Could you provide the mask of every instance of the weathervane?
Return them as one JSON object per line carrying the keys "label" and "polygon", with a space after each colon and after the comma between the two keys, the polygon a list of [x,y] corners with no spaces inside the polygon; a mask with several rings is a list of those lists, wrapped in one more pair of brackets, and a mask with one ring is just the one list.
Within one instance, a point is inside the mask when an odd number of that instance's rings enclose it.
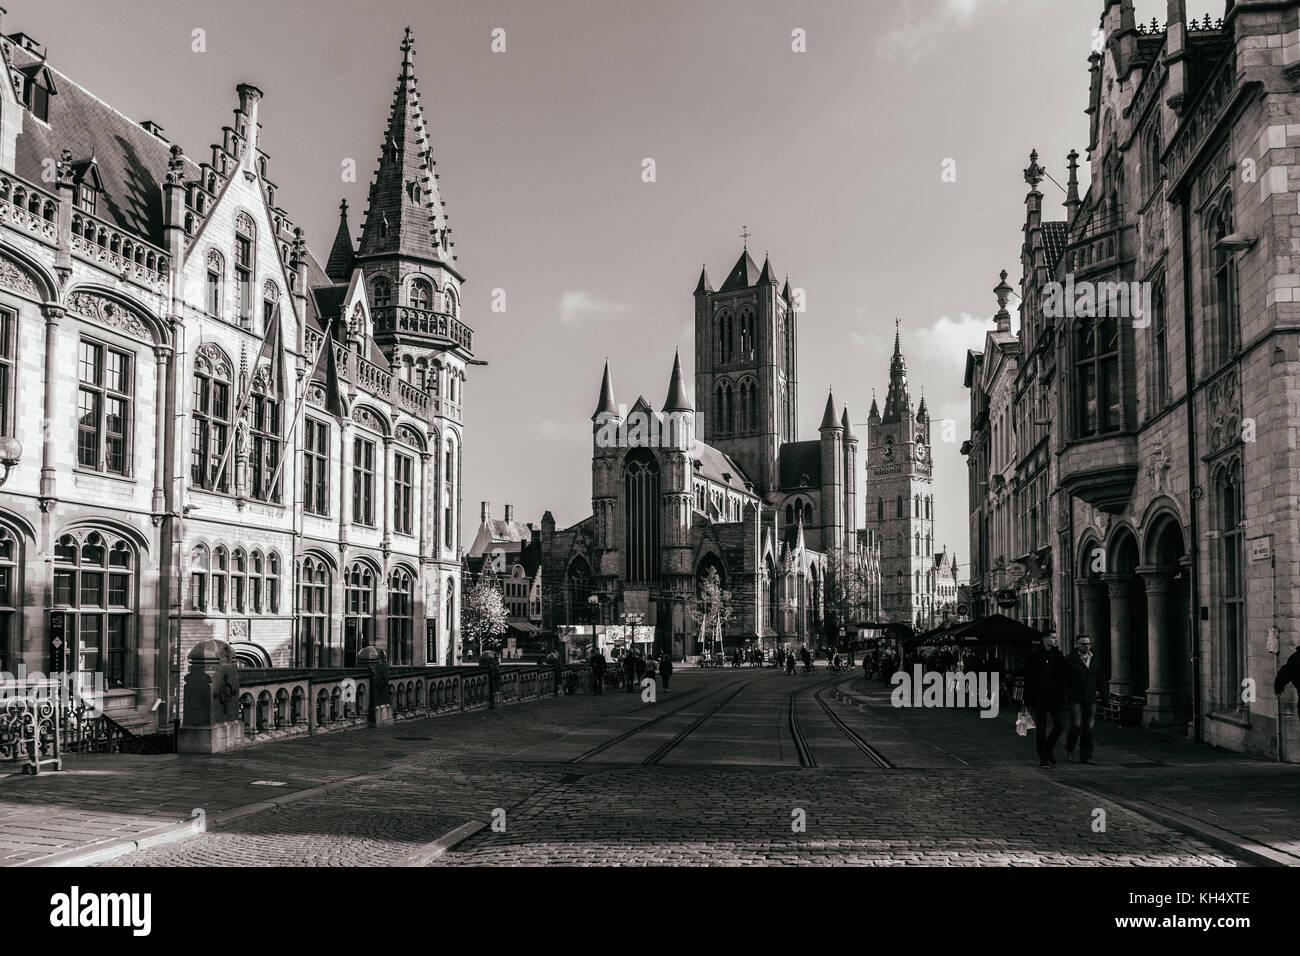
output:
{"label": "weathervane", "polygon": [[744,247],[747,251],[747,239],[750,237],[751,233],[747,230],[747,226],[742,225],[742,231],[741,236],[744,243]]}

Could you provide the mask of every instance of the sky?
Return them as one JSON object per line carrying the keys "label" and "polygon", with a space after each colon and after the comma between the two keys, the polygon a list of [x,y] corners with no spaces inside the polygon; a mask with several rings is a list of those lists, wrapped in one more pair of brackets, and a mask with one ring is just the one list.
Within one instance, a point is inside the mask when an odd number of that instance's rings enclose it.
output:
{"label": "sky", "polygon": [[[1103,0],[588,0],[367,0],[5,0],[4,32],[26,31],[48,47],[52,65],[133,119],[155,121],[192,156],[202,160],[230,120],[240,81],[263,89],[261,141],[280,203],[305,230],[310,248],[323,263],[336,230],[339,199],[348,200],[357,237],[399,69],[402,29],[413,27],[420,92],[465,284],[461,309],[486,367],[470,368],[466,386],[463,540],[473,540],[481,499],[534,523],[549,508],[562,528],[590,515],[590,420],[607,356],[618,402],[630,405],[641,392],[657,407],[663,402],[676,347],[693,393],[693,291],[703,261],[717,286],[741,252],[743,227],[756,260],[767,252],[779,273],[807,295],[799,331],[800,438],[814,439],[830,387],[863,438],[873,388],[883,404],[896,317],[915,401],[923,389],[933,418],[936,538],[968,563],[967,467],[958,447],[969,435],[969,397],[962,383],[967,348],[982,349],[1002,268],[1017,285],[1029,151],[1036,148],[1050,176],[1064,184],[1067,152],[1087,148],[1087,61]],[[1045,218],[1063,218],[1063,193],[1049,180],[1043,184]],[[1189,0],[1188,14],[1222,16],[1223,0]],[[1138,0],[1138,19],[1164,18],[1165,0]],[[504,30],[505,52],[493,52],[494,30]],[[359,170],[355,183],[342,180],[349,159]],[[505,312],[491,310],[497,289],[505,292]],[[643,181],[644,160],[654,159],[654,182]],[[203,30],[204,52],[195,52],[194,30]]]}

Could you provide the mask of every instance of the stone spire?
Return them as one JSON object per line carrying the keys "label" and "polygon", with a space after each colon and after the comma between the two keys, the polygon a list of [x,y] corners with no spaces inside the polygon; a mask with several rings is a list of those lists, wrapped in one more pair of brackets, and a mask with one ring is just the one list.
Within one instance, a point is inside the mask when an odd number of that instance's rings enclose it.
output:
{"label": "stone spire", "polygon": [[354,266],[355,254],[347,218],[347,200],[342,200],[340,204],[340,220],[337,233],[326,264],[326,274],[337,285],[348,281]]}
{"label": "stone spire", "polygon": [[618,416],[618,409],[613,396],[608,360],[605,363],[598,405],[592,416],[593,421],[604,415]]}
{"label": "stone spire", "polygon": [[833,393],[828,392],[828,397],[823,418],[818,431],[837,430],[843,428],[837,418]]}
{"label": "stone spire", "polygon": [[896,333],[893,356],[891,361],[890,380],[882,422],[886,424],[899,422],[909,414],[910,404],[906,373],[906,365],[901,350],[901,322],[896,318]]}
{"label": "stone spire", "polygon": [[857,439],[851,425],[848,406],[845,405],[841,418],[841,424],[844,434],[844,441],[851,442],[857,443]]}
{"label": "stone spire", "polygon": [[1069,173],[1067,188],[1067,196],[1064,205],[1067,210],[1067,223],[1072,222],[1078,209],[1082,205],[1079,192],[1078,172],[1079,168],[1078,160],[1080,154],[1073,148],[1067,156]]}
{"label": "stone spire", "polygon": [[379,164],[369,193],[367,213],[360,245],[360,256],[401,255],[449,265],[453,260],[444,205],[439,193],[432,155],[413,68],[414,40],[408,26],[401,45],[403,58]]}
{"label": "stone spire", "polygon": [[872,420],[879,422],[880,418],[880,414],[874,389],[869,414],[869,421]]}
{"label": "stone spire", "polygon": [[[679,351],[675,356],[668,393],[662,412],[686,412],[693,411],[693,407],[688,397],[684,384],[680,361]],[[608,381],[608,371],[606,371],[606,384]]]}
{"label": "stone spire", "polygon": [[714,290],[707,275],[706,266],[702,264],[701,274],[694,293],[697,296],[703,293],[712,293]]}

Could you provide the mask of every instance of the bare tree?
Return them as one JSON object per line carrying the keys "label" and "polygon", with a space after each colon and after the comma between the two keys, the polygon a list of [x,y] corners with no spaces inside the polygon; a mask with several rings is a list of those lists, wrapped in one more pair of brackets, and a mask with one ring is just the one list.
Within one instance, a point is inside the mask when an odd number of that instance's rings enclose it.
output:
{"label": "bare tree", "polygon": [[462,598],[461,653],[464,654],[468,646],[475,646],[479,655],[486,649],[498,649],[501,643],[500,635],[504,634],[508,627],[508,617],[501,593],[494,576],[484,570],[464,593]]}
{"label": "bare tree", "polygon": [[716,568],[710,567],[701,581],[696,596],[688,605],[689,619],[698,627],[699,639],[702,646],[707,646],[711,655],[721,644],[723,629],[734,615],[734,610],[731,593],[723,588]]}
{"label": "bare tree", "polygon": [[870,607],[871,585],[869,570],[861,555],[847,548],[841,547],[828,550],[826,556],[823,598],[828,632],[838,641],[840,628],[847,624],[867,620],[873,611]]}

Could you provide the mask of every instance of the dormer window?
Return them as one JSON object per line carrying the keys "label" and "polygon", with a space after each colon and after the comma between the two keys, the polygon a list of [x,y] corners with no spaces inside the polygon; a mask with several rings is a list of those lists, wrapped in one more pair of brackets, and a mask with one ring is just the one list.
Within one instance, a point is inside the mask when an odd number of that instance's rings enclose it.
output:
{"label": "dormer window", "polygon": [[72,167],[72,176],[74,195],[74,206],[92,215],[96,214],[98,197],[102,189],[102,184],[93,155],[88,159],[74,163]]}
{"label": "dormer window", "polygon": [[24,86],[23,95],[24,105],[36,119],[48,123],[50,98],[55,92],[48,70],[41,68],[28,76]]}
{"label": "dormer window", "polygon": [[75,187],[75,205],[84,211],[93,215],[96,213],[98,192],[93,185],[84,182]]}

